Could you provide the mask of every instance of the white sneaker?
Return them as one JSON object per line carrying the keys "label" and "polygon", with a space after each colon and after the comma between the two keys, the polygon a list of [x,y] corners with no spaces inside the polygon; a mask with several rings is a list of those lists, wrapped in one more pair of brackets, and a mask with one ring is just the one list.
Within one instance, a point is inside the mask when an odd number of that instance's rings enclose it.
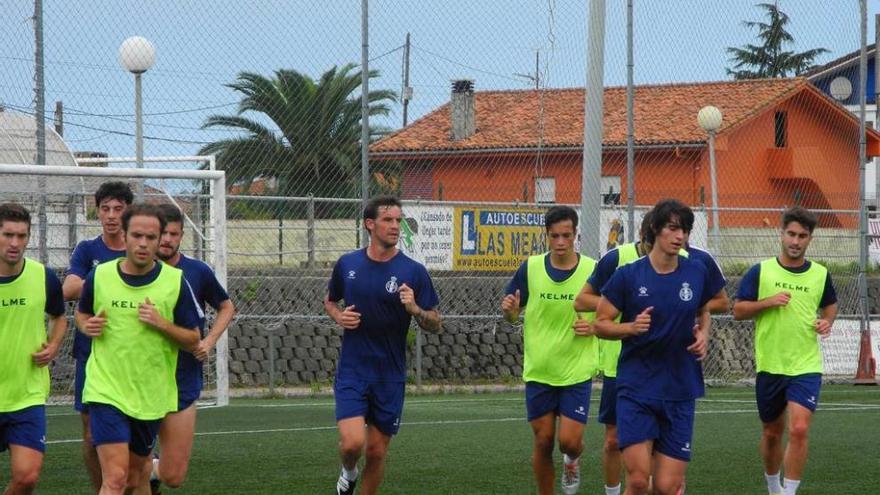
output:
{"label": "white sneaker", "polygon": [[580,483],[580,476],[579,463],[578,461],[568,464],[563,462],[563,469],[561,481],[561,490],[566,495],[573,495],[577,493]]}
{"label": "white sneaker", "polygon": [[336,490],[337,495],[354,495],[354,492],[356,484],[356,480],[351,481],[346,479],[341,473],[337,481]]}

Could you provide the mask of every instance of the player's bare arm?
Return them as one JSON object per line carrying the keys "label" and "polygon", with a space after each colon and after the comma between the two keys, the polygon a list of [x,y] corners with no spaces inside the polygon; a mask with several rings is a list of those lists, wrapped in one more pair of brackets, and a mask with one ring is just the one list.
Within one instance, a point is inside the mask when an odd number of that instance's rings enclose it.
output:
{"label": "player's bare arm", "polygon": [[426,331],[433,333],[439,333],[442,329],[441,318],[439,312],[434,309],[424,309],[419,307],[415,300],[415,294],[413,290],[404,283],[400,286],[399,291],[400,299],[406,310],[415,320],[420,327]]}
{"label": "player's bare arm", "polygon": [[149,325],[162,333],[175,342],[183,349],[191,352],[194,351],[199,342],[199,332],[197,328],[193,329],[189,329],[175,325],[174,323],[162,317],[149,298],[145,298],[145,301],[138,306],[138,316],[140,321]]}
{"label": "player's bare arm", "polygon": [[66,317],[62,315],[50,317],[48,322],[49,336],[48,341],[42,345],[41,349],[33,353],[32,357],[35,364],[40,367],[48,365],[57,357],[68,326]]}
{"label": "player's bare arm", "polygon": [[354,305],[350,305],[344,308],[340,308],[339,303],[329,300],[329,296],[325,296],[324,303],[325,312],[339,325],[345,329],[350,330],[357,329],[360,324],[361,313],[357,312]]}
{"label": "player's bare arm", "polygon": [[619,340],[631,336],[639,335],[648,331],[650,327],[652,307],[645,308],[636,318],[633,322],[623,323],[618,323],[615,320],[621,312],[607,299],[601,296],[596,312],[596,319],[594,324],[595,330],[595,334],[600,337],[611,340]]}
{"label": "player's bare arm", "polygon": [[505,319],[511,323],[515,323],[519,318],[521,307],[520,308],[521,300],[520,291],[517,289],[514,294],[507,294],[502,300],[501,305],[501,309]]}
{"label": "player's bare arm", "polygon": [[771,308],[784,306],[788,304],[791,298],[790,292],[783,291],[766,298],[756,301],[749,301],[737,299],[733,307],[733,315],[735,320],[743,320],[753,318],[766,309]]}
{"label": "player's bare arm", "polygon": [[707,304],[708,311],[712,314],[719,314],[726,313],[729,309],[729,298],[726,289],[722,287]]}
{"label": "player's bare arm", "polygon": [[69,274],[63,279],[62,290],[64,301],[78,300],[81,296],[82,289],[84,282],[82,278],[74,274]]}
{"label": "player's bare arm", "polygon": [[105,310],[101,309],[97,315],[87,313],[83,313],[78,310],[75,313],[75,322],[77,327],[81,332],[90,337],[98,337],[102,334],[104,327],[107,323]]}
{"label": "player's bare arm", "polygon": [[594,290],[590,284],[586,283],[581,291],[577,296],[574,303],[574,310],[581,312],[590,312],[596,310],[600,297]]}
{"label": "player's bare arm", "polygon": [[836,318],[838,310],[838,304],[836,303],[820,308],[819,317],[816,321],[815,325],[816,331],[820,336],[825,337],[829,336],[831,332],[833,324]]}
{"label": "player's bare arm", "polygon": [[711,318],[709,304],[709,303],[700,308],[697,318],[697,322],[694,327],[694,335],[695,339],[694,343],[688,346],[687,350],[697,356],[697,360],[702,361],[708,355],[708,345],[711,329]]}
{"label": "player's bare arm", "polygon": [[219,339],[226,330],[236,313],[234,305],[230,299],[226,299],[221,303],[217,309],[217,313],[211,328],[207,335],[198,344],[194,352],[194,356],[201,361],[206,360]]}

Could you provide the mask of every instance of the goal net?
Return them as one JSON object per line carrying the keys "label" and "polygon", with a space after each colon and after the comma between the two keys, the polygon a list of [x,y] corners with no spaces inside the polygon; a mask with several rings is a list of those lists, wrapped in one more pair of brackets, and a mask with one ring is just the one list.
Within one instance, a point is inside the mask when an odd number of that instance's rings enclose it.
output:
{"label": "goal net", "polygon": [[[0,164],[0,192],[4,202],[17,202],[29,209],[32,217],[31,235],[26,255],[49,266],[63,279],[69,265],[70,255],[78,242],[100,236],[103,231],[97,217],[93,193],[105,181],[121,181],[129,183],[138,197],[134,200],[152,203],[172,203],[180,208],[184,216],[184,238],[179,249],[186,255],[203,261],[211,266],[221,284],[226,287],[225,172],[213,170],[213,157],[207,156],[187,157],[153,157],[143,160],[148,168],[132,168],[133,158],[91,158],[78,160],[78,166]],[[51,404],[72,403],[75,365],[72,354],[72,343],[76,330],[73,324],[73,303],[68,303],[69,328],[61,352],[51,367]],[[218,342],[215,351],[205,364],[203,400],[218,405],[228,405],[228,346],[225,334]],[[210,329],[213,313],[208,307],[206,328]]]}

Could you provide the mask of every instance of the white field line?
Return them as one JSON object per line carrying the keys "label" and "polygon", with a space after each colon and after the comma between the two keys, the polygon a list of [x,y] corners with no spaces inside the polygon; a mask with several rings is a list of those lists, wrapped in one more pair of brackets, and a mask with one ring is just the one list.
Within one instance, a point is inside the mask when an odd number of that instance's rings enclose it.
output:
{"label": "white field line", "polygon": [[[336,431],[336,425],[319,426],[288,428],[241,430],[232,430],[194,433],[197,436],[247,435],[269,433],[285,433],[319,431]],[[525,422],[525,417],[505,417],[503,418],[496,418],[461,420],[422,421],[402,422],[402,426],[431,426],[477,424],[512,422]],[[842,408],[838,405],[819,407],[820,412],[849,412],[863,410],[880,410],[880,404],[877,405],[864,405],[856,406],[848,405]],[[756,409],[732,409],[730,410],[718,410],[696,411],[697,415],[724,414],[754,414]],[[59,444],[80,443],[82,439],[75,439],[49,440],[45,444]]]}

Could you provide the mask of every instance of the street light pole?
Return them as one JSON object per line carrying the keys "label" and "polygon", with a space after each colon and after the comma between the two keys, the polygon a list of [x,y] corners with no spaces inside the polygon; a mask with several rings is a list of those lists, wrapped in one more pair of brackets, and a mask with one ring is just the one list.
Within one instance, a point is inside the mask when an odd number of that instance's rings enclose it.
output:
{"label": "street light pole", "polygon": [[715,141],[716,133],[721,126],[723,117],[721,111],[717,108],[713,106],[705,106],[699,112],[697,118],[698,123],[702,129],[706,131],[708,135],[709,159],[710,176],[712,223],[712,235],[711,250],[713,255],[719,256],[720,252],[720,227],[717,183]]}
{"label": "street light pole", "polygon": [[[139,36],[133,36],[124,40],[119,49],[119,61],[121,65],[135,76],[135,124],[136,168],[143,168],[143,129],[142,106],[142,74],[152,67],[155,62],[155,47],[146,39]],[[139,201],[143,199],[143,180],[137,182],[136,196]]]}

